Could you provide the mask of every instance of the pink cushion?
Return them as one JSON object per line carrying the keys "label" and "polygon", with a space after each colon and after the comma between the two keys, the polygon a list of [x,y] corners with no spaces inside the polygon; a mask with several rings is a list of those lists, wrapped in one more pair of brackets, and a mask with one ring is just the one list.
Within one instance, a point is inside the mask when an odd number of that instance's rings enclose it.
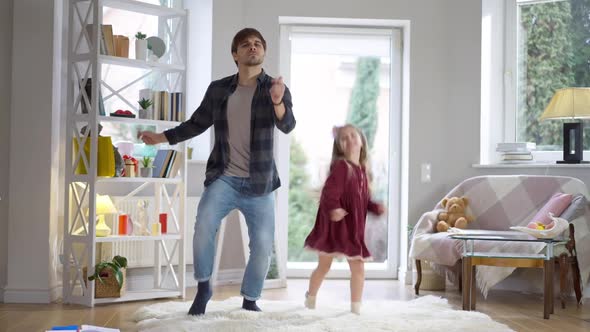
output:
{"label": "pink cushion", "polygon": [[572,194],[556,193],[549,200],[537,213],[532,219],[531,221],[536,222],[540,222],[546,225],[552,222],[548,213],[552,212],[554,216],[559,216],[570,204],[572,200]]}

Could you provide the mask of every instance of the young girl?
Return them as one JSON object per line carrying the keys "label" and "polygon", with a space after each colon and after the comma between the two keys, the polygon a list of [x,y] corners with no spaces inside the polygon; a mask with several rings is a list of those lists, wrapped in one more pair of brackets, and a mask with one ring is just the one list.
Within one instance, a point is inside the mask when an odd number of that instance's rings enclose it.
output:
{"label": "young girl", "polygon": [[351,312],[359,315],[364,281],[364,262],[372,259],[364,241],[367,210],[379,215],[384,212],[384,207],[371,200],[368,188],[367,171],[367,146],[366,139],[362,132],[354,126],[348,124],[342,127],[335,128],[332,158],[330,173],[323,188],[318,211],[314,227],[305,241],[305,248],[316,251],[318,255],[318,266],[313,272],[310,278],[308,293],[306,293],[305,306],[311,309],[315,309],[316,295],[322,282],[329,271],[334,257],[346,257],[351,271]]}

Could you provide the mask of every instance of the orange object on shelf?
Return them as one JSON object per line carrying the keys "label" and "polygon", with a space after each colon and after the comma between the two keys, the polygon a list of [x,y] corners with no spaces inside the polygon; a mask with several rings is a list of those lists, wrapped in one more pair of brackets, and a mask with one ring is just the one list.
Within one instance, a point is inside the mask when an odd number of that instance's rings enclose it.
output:
{"label": "orange object on shelf", "polygon": [[161,226],[161,232],[162,234],[166,234],[167,232],[167,214],[165,213],[160,213],[159,216],[159,222]]}
{"label": "orange object on shelf", "polygon": [[127,235],[128,233],[128,215],[124,214],[120,215],[119,216],[118,231],[118,235]]}

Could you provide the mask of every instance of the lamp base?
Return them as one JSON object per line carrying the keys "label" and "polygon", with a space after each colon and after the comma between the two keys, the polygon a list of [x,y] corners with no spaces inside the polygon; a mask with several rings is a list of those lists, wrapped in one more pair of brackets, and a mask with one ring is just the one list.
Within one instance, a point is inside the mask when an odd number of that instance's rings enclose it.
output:
{"label": "lamp base", "polygon": [[555,162],[558,164],[589,164],[590,162],[590,161],[583,161],[585,160],[577,161],[570,161],[560,160]]}
{"label": "lamp base", "polygon": [[105,220],[104,215],[99,215],[99,219],[98,222],[95,227],[95,233],[97,237],[106,237],[110,235],[111,234],[111,230],[105,222]]}
{"label": "lamp base", "polygon": [[563,123],[563,160],[556,163],[563,164],[576,164],[583,163],[583,126],[582,122],[576,122],[572,123]]}

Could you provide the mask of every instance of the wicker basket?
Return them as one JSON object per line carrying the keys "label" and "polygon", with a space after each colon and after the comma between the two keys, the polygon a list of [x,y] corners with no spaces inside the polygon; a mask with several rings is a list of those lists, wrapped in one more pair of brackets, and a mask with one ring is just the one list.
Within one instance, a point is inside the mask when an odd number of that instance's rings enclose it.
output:
{"label": "wicker basket", "polygon": [[[421,263],[422,274],[422,278],[420,286],[420,290],[432,290],[436,291],[445,290],[446,286],[445,284],[446,282],[445,277],[440,275],[433,270],[429,262],[422,260]],[[413,273],[413,284],[415,284],[417,279],[417,270],[414,264]]]}
{"label": "wicker basket", "polygon": [[[126,290],[126,269],[121,269],[123,276],[123,284],[120,290],[117,281],[113,272],[111,268],[104,268],[101,274],[101,278],[104,283],[102,283],[96,279],[95,282],[95,298],[99,298],[120,297],[124,295]],[[83,278],[86,284],[87,280],[87,269],[85,266],[83,269]]]}

